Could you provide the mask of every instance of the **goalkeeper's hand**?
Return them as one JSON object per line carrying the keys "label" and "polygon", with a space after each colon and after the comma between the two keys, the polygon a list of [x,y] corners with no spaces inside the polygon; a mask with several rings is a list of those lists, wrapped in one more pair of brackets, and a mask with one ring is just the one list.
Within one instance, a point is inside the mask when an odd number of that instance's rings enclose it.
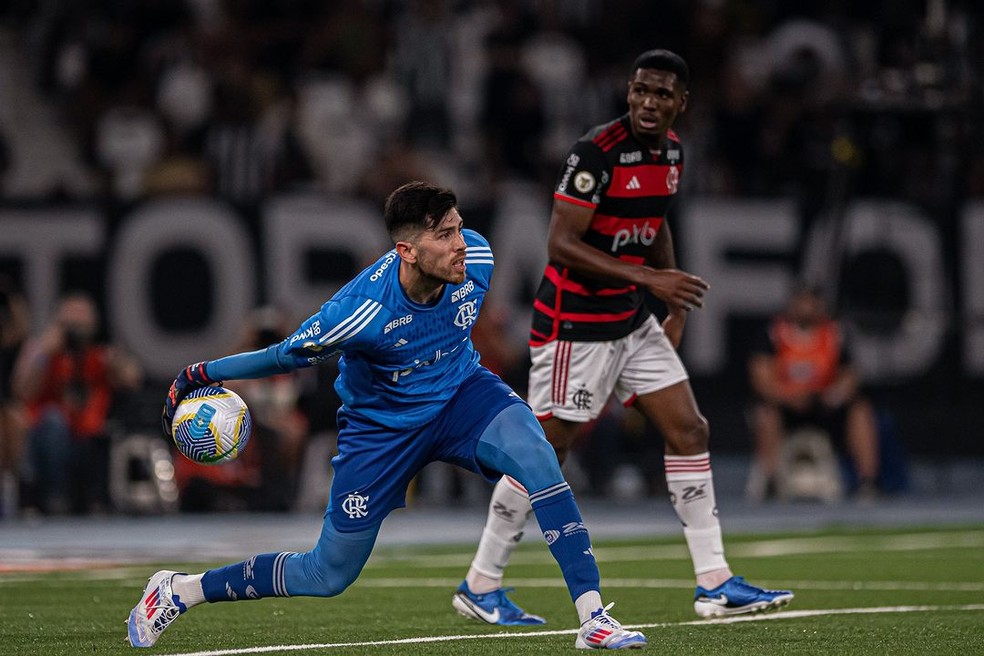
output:
{"label": "goalkeeper's hand", "polygon": [[165,401],[162,416],[162,425],[164,432],[168,437],[172,437],[172,424],[177,407],[185,396],[196,389],[215,384],[220,384],[220,381],[213,380],[206,373],[207,360],[186,367],[176,378],[171,385]]}

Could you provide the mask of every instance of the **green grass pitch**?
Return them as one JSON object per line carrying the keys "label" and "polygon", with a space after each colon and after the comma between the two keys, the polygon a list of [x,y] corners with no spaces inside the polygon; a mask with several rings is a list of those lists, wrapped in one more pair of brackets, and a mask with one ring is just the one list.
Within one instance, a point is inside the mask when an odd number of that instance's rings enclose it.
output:
{"label": "green grass pitch", "polygon": [[[783,535],[730,536],[726,544],[732,569],[763,586],[793,588],[797,597],[788,609],[749,621],[722,623],[698,621],[692,610],[692,571],[682,539],[596,543],[595,548],[602,574],[604,599],[618,602],[612,612],[625,625],[644,627],[653,654],[743,655],[748,654],[984,654],[984,525],[941,529],[841,530]],[[557,568],[544,545],[531,542],[519,547],[506,581],[517,588],[512,597],[522,606],[549,619],[547,627],[492,627],[461,618],[450,607],[450,597],[472,558],[472,545],[378,549],[355,586],[333,599],[281,599],[201,605],[176,621],[153,649],[137,651],[126,645],[124,620],[155,566],[122,566],[56,573],[9,573],[0,575],[0,656],[161,653],[218,656],[228,654],[372,654],[395,655],[450,654],[553,654],[572,651],[577,618]],[[182,563],[182,569],[197,571],[221,563]]]}

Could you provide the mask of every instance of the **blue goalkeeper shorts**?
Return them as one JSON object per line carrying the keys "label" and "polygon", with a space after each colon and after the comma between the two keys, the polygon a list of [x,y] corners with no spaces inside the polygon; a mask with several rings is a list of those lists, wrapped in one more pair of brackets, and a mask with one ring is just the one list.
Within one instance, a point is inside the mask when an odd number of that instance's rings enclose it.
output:
{"label": "blue goalkeeper shorts", "polygon": [[332,459],[334,474],[327,514],[336,530],[343,532],[359,531],[380,523],[390,511],[406,505],[406,491],[413,477],[428,463],[436,461],[451,463],[480,474],[492,482],[502,473],[490,471],[480,465],[476,457],[476,447],[483,432],[492,420],[508,406],[526,403],[497,376],[485,368],[480,369],[463,383],[441,413],[428,424],[411,430],[396,430],[365,420],[343,408],[338,413],[338,455]]}

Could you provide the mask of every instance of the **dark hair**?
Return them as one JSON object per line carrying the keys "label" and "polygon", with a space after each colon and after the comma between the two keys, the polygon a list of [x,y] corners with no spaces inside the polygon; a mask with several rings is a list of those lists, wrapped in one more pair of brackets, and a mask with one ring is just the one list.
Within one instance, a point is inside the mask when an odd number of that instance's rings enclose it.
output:
{"label": "dark hair", "polygon": [[407,238],[413,233],[434,228],[446,215],[449,211],[457,206],[456,196],[451,190],[421,181],[414,181],[405,184],[393,191],[386,200],[384,211],[384,218],[387,230],[394,242]]}
{"label": "dark hair", "polygon": [[689,67],[682,57],[671,51],[663,49],[653,49],[645,52],[638,56],[632,66],[630,77],[635,75],[636,71],[640,69],[656,69],[675,73],[678,81],[684,86],[689,85]]}

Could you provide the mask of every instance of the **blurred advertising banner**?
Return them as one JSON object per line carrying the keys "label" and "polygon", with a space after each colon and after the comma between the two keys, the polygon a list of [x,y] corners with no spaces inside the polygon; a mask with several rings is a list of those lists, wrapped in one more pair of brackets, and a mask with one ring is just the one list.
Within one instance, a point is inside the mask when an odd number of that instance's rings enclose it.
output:
{"label": "blurred advertising banner", "polygon": [[[984,201],[968,202],[944,220],[917,206],[890,199],[854,199],[836,215],[805,222],[791,200],[697,197],[687,199],[671,219],[680,267],[703,277],[712,286],[703,309],[691,316],[681,349],[702,406],[711,420],[740,422],[748,398],[745,369],[749,341],[767,318],[781,308],[794,283],[804,276],[824,287],[848,329],[853,355],[868,386],[906,429],[946,433],[954,448],[984,453],[984,440],[979,440],[984,415]],[[38,204],[0,207],[0,272],[12,275],[27,296],[35,329],[45,321],[60,294],[73,288],[92,292],[104,310],[105,335],[136,353],[152,377],[167,379],[186,363],[227,353],[240,334],[241,322],[259,304],[277,304],[302,321],[354,274],[391,246],[377,206],[372,203],[313,194],[275,196],[247,209],[205,196],[157,199],[115,209],[87,204]],[[462,209],[467,224],[484,232],[493,244],[497,265],[491,300],[510,317],[510,338],[525,344],[531,297],[545,262],[548,197],[534,188],[506,195],[478,222],[471,221],[467,203]]]}

